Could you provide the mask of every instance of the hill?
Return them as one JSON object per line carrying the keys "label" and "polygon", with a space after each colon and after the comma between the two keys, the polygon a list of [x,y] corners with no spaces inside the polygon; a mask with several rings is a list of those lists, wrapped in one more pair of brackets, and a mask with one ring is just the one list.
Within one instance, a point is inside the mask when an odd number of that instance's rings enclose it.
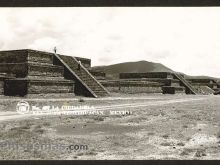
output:
{"label": "hill", "polygon": [[92,67],[92,70],[105,72],[106,74],[106,78],[111,79],[118,79],[119,77],[119,73],[136,73],[153,72],[161,72],[172,71],[171,69],[163,65],[163,64],[151,62],[145,61],[138,61],[136,62],[129,62],[121,63],[105,66],[96,66]]}

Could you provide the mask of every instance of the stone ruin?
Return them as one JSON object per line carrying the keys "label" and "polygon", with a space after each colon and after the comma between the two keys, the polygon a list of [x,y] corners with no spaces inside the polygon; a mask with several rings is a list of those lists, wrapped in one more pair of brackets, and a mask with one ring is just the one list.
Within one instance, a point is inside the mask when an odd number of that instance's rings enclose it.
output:
{"label": "stone ruin", "polygon": [[0,92],[2,95],[13,96],[24,96],[30,94],[67,93],[71,93],[77,95],[92,97],[100,97],[109,95],[109,93],[95,78],[88,70],[91,66],[91,60],[83,58],[56,54],[33,50],[25,49],[23,50],[0,51]]}
{"label": "stone ruin", "polygon": [[27,49],[22,50],[0,51],[0,95],[15,96],[23,96],[31,94],[37,94],[60,93],[78,95],[92,97],[99,97],[108,96],[109,92],[128,93],[153,93],[174,94],[178,93],[191,94],[211,94],[220,91],[220,86],[218,82],[212,79],[185,79],[183,74],[181,74],[174,72],[157,72],[135,73],[119,73],[119,79],[115,80],[107,80],[104,72],[91,70],[91,60],[86,58],[68,56],[45,52]]}
{"label": "stone ruin", "polygon": [[192,84],[193,87],[200,91],[200,93],[206,94],[210,94],[214,93],[214,94],[218,92],[219,90],[220,92],[220,85],[215,79],[209,78],[194,78],[192,79],[187,79],[188,83],[189,81],[191,85]]}
{"label": "stone ruin", "polygon": [[185,78],[183,74],[178,73],[174,72],[148,72],[144,73],[120,73],[119,75],[119,79],[115,80],[108,80],[104,78],[104,74],[100,80],[98,76],[97,78],[102,84],[104,86],[110,91],[112,92],[133,93],[153,93],[174,94],[178,93],[189,94],[219,94],[220,92],[220,85],[216,80],[212,79],[198,79],[200,78],[189,79]]}
{"label": "stone ruin", "polygon": [[100,80],[100,81],[104,87],[105,86],[109,91],[115,92],[134,93],[154,93],[173,94],[180,93],[193,94],[197,94],[196,90],[184,79],[182,74],[171,72],[147,72],[145,73],[120,73],[119,76],[120,80]]}

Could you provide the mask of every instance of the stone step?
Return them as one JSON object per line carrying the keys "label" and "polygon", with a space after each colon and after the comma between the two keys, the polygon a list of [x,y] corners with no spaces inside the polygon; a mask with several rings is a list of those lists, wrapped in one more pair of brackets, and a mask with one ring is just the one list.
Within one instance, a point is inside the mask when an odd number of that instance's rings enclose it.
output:
{"label": "stone step", "polygon": [[58,77],[62,77],[64,73],[64,68],[61,66],[59,66],[47,64],[27,62],[28,63],[0,63],[0,72],[11,73],[16,75],[16,77],[25,78],[23,77],[30,76],[41,76]]}
{"label": "stone step", "polygon": [[198,94],[207,95],[215,93],[213,92],[215,91],[211,88],[207,86],[193,86],[195,90],[196,89]]}
{"label": "stone step", "polygon": [[184,78],[184,76],[178,73],[173,72],[175,73],[173,73],[174,78],[179,80],[180,81],[182,86],[184,86],[186,91],[185,90],[186,94],[197,94],[196,90],[195,90],[191,84]]}
{"label": "stone step", "polygon": [[104,96],[104,95],[108,95],[104,92],[102,91],[93,91],[97,93],[96,94]]}
{"label": "stone step", "polygon": [[17,95],[22,96],[24,96],[28,94],[39,94],[46,93],[44,94],[51,93],[74,93],[74,82],[69,80],[41,80],[22,78],[15,78],[17,79],[5,80],[5,92],[4,90],[5,95],[13,96]]}
{"label": "stone step", "polygon": [[102,93],[100,92],[105,93],[101,90],[95,89],[97,90],[93,90],[95,91],[93,92]]}
{"label": "stone step", "polygon": [[[54,54],[55,57],[54,64],[58,64],[65,67],[66,74],[64,71],[64,75],[66,79],[74,79],[74,80],[79,82],[79,86],[76,88],[80,88],[78,90],[83,87],[86,91],[84,94],[88,96],[98,97],[101,96],[100,93],[95,93],[96,90],[101,90],[107,95],[109,94],[107,90],[98,82],[86,68],[81,65],[79,69],[79,63],[76,58],[69,56],[60,55]],[[76,87],[78,84],[77,82]]]}

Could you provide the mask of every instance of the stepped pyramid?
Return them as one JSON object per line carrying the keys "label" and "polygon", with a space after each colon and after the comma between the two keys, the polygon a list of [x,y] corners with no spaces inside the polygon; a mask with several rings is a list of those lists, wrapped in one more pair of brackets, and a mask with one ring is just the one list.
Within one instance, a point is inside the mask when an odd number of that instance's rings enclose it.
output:
{"label": "stepped pyramid", "polygon": [[[147,72],[143,73],[120,73],[120,79],[125,82],[127,81],[146,82],[153,82],[158,83],[158,88],[161,88],[161,92],[164,94],[187,93],[185,94],[197,94],[197,93],[193,87],[187,82],[181,74],[173,72]],[[149,83],[149,87],[154,87],[155,85]]]}
{"label": "stepped pyramid", "polygon": [[[26,49],[22,50],[0,51],[0,93],[11,96],[19,95],[20,96],[24,96],[28,94],[56,93],[75,93],[76,95],[80,95],[92,97],[98,97],[107,96],[109,93],[89,72],[88,70],[90,66],[90,60],[88,59],[55,54],[46,52]],[[81,65],[79,62],[80,59]]]}
{"label": "stepped pyramid", "polygon": [[213,78],[190,78],[192,79],[187,79],[187,80],[193,87],[198,89],[200,92],[201,93],[205,93],[212,94],[220,90],[220,85],[218,81]]}

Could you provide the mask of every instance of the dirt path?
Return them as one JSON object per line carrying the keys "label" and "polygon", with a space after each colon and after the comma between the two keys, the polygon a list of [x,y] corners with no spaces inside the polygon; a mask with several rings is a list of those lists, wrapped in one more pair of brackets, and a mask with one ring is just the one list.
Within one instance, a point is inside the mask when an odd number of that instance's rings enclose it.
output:
{"label": "dirt path", "polygon": [[[154,100],[157,98],[142,97],[144,98],[140,97],[137,98],[135,97],[131,98],[123,98],[123,100],[131,100],[129,99],[136,100],[144,100],[148,102],[138,103],[120,104],[116,104],[109,106],[104,106],[106,105],[100,106],[94,106],[94,110],[99,111],[111,110],[115,110],[129,108],[146,107],[151,106],[155,106],[162,105],[179,103],[183,102],[198,101],[206,99],[204,98],[192,98],[176,99],[164,100],[160,101]],[[7,121],[17,119],[23,120],[21,119],[33,118],[37,116],[32,114],[19,114],[15,111],[16,112],[0,112],[0,122],[3,121]],[[116,99],[114,98],[106,98],[103,100],[109,100],[113,101]],[[38,99],[34,99],[34,101],[46,101],[44,100]],[[38,116],[46,116],[43,114],[41,115],[36,115]],[[62,111],[64,113],[69,111]],[[33,101],[33,99],[28,100],[31,101],[29,100]],[[60,99],[63,100],[67,100],[65,99]],[[96,101],[98,100],[93,99]]]}

